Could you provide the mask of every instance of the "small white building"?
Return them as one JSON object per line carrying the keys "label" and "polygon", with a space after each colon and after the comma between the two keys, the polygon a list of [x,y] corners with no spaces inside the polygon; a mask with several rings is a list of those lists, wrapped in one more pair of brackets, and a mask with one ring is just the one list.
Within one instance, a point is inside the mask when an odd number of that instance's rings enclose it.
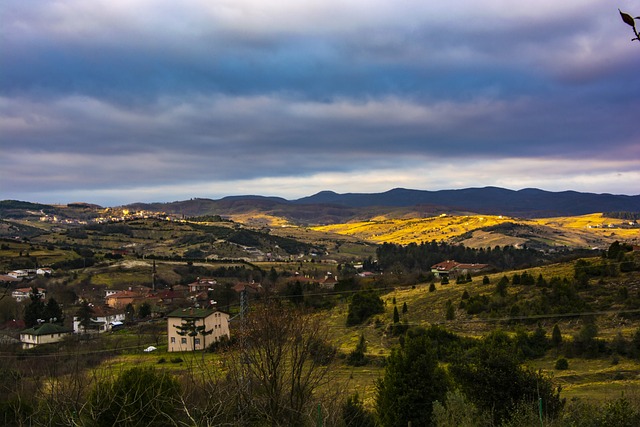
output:
{"label": "small white building", "polygon": [[175,310],[167,315],[168,349],[169,352],[203,350],[213,343],[219,341],[224,337],[230,338],[229,323],[229,314],[215,309],[189,308]]}
{"label": "small white building", "polygon": [[39,268],[36,270],[36,274],[38,275],[45,276],[49,276],[53,274],[53,269],[51,268]]}
{"label": "small white building", "polygon": [[[12,297],[18,302],[22,302],[22,301],[30,299],[30,295],[33,289],[34,288],[27,287],[25,288],[19,288],[12,291]],[[46,296],[46,289],[42,288],[37,288],[38,295],[42,301]]]}
{"label": "small white building", "polygon": [[38,345],[58,342],[62,340],[73,332],[70,329],[53,323],[45,323],[41,325],[26,329],[20,332],[20,342],[21,340],[24,349],[32,348]]}
{"label": "small white building", "polygon": [[73,333],[101,333],[110,331],[115,327],[122,326],[125,319],[125,313],[100,307],[93,307],[94,312],[91,318],[91,324],[85,329],[80,324],[81,320],[78,316],[74,316],[73,321]]}

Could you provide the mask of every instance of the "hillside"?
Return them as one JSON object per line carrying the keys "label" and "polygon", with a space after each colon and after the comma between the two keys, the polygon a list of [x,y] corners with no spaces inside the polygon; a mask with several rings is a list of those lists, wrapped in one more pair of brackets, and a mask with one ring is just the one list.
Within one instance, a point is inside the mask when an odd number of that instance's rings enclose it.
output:
{"label": "hillside", "polygon": [[[508,332],[514,338],[541,328],[549,340],[554,325],[559,325],[565,344],[559,356],[568,355],[570,368],[563,372],[554,368],[559,353],[552,351],[526,361],[529,365],[551,374],[562,387],[564,398],[578,397],[597,400],[617,397],[622,393],[633,393],[640,385],[640,367],[635,359],[619,352],[611,363],[613,343],[629,343],[640,328],[640,271],[618,273],[610,277],[592,277],[580,286],[573,281],[577,262],[569,262],[487,275],[488,283],[480,276],[474,277],[472,282],[461,284],[420,283],[416,285],[386,289],[380,294],[384,302],[384,313],[373,316],[363,324],[355,327],[345,327],[348,310],[346,302],[335,307],[326,316],[334,343],[345,353],[353,351],[361,335],[365,337],[368,347],[367,355],[372,362],[366,368],[353,368],[351,375],[356,377],[357,390],[371,403],[377,372],[381,371],[376,362],[382,356],[388,355],[400,337],[392,329],[394,307],[400,311],[400,325],[428,328],[432,325],[439,325],[460,336],[478,338],[498,329]],[[573,353],[572,344],[580,335],[584,325],[594,320],[597,330],[597,338],[601,344],[601,353],[589,356]],[[524,275],[544,280],[535,284],[513,283]],[[497,293],[498,283],[506,277],[507,283],[504,294]],[[449,303],[453,308],[451,316],[446,315]],[[586,263],[597,264],[598,259],[588,259]],[[483,301],[481,309],[475,306],[479,300]],[[636,262],[640,262],[640,256],[635,255]],[[408,311],[402,314],[405,303]]]}
{"label": "hillside", "polygon": [[397,219],[377,218],[366,221],[311,227],[317,231],[348,235],[367,241],[378,243],[386,242],[404,244],[436,241],[457,242],[469,247],[479,248],[509,245],[546,249],[557,247],[579,247],[584,248],[605,247],[617,240],[640,243],[640,225],[630,225],[628,221],[604,217],[601,213],[574,217],[565,217],[538,219],[517,219],[504,216],[478,215],[443,215],[427,218]]}

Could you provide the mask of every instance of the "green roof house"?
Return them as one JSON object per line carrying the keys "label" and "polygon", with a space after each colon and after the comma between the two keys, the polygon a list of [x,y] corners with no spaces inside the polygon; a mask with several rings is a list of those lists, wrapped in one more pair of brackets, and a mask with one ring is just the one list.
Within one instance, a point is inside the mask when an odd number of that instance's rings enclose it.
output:
{"label": "green roof house", "polygon": [[22,342],[23,348],[32,348],[38,345],[58,342],[64,339],[64,337],[71,334],[72,330],[56,324],[50,323],[44,323],[44,324],[23,330],[20,333],[20,341]]}

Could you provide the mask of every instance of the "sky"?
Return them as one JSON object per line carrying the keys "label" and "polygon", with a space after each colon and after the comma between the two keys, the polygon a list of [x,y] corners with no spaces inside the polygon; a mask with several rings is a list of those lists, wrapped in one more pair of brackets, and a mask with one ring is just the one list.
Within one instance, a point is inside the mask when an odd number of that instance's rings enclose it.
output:
{"label": "sky", "polygon": [[446,2],[418,0],[181,0],[1,0],[0,11],[0,198],[45,203],[89,202],[104,206],[255,194],[295,199],[323,191],[373,193],[398,188],[434,190],[490,186],[640,195],[640,45],[617,11],[640,15],[640,1],[539,0],[533,3],[501,0],[454,0]]}

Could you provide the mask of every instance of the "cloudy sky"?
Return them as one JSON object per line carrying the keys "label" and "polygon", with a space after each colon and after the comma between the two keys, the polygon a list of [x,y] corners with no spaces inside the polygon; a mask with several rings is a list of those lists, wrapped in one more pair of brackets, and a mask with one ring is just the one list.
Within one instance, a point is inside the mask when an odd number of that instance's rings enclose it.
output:
{"label": "cloudy sky", "polygon": [[138,201],[172,201],[197,197],[218,198],[229,195],[258,194],[294,199],[328,189],[338,192],[379,192],[398,187],[428,190],[497,186],[513,189],[535,187],[552,191],[571,190],[632,195],[640,194],[640,44],[621,20],[617,8],[640,16],[640,1],[540,0],[533,3],[502,0],[455,0],[446,2],[418,0],[180,0],[1,0],[0,5],[0,198],[52,203],[83,201],[112,206]]}

